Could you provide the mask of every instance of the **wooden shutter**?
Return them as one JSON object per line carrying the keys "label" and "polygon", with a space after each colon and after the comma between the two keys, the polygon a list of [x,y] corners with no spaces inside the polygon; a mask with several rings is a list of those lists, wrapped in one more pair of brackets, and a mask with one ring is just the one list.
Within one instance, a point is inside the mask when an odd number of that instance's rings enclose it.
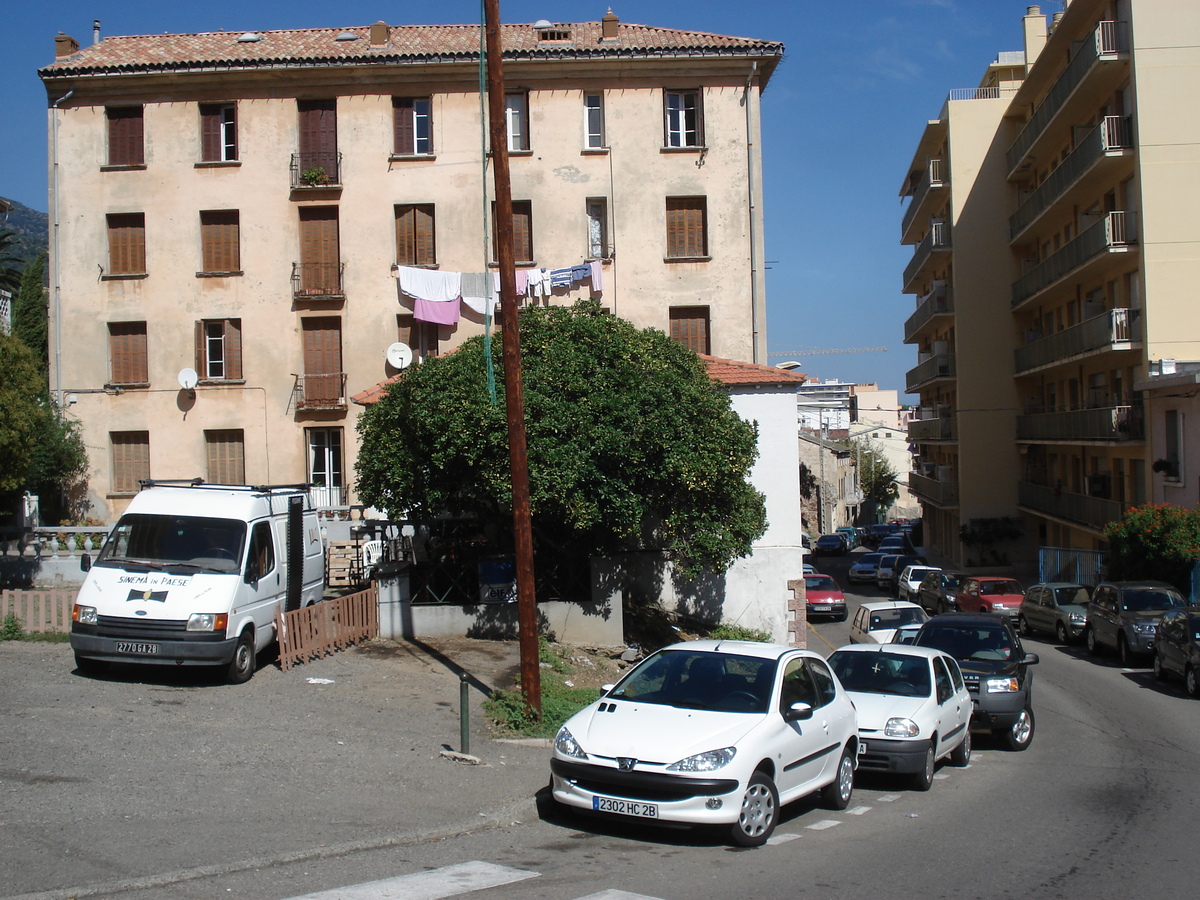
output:
{"label": "wooden shutter", "polygon": [[202,260],[202,271],[212,273],[230,273],[240,271],[240,214],[238,210],[212,210],[201,212]]}
{"label": "wooden shutter", "polygon": [[241,319],[230,319],[224,321],[225,373],[226,379],[235,380],[243,380]]}
{"label": "wooden shutter", "polygon": [[695,307],[673,307],[669,310],[670,326],[670,337],[688,347],[697,353],[710,354],[709,325],[709,307],[705,306]]}
{"label": "wooden shutter", "polygon": [[338,208],[334,206],[301,207],[299,211],[301,231],[301,292],[313,294],[329,294],[340,293],[340,256],[338,226]]}
{"label": "wooden shutter", "polygon": [[109,324],[110,364],[110,384],[149,384],[146,322],[114,322]]}
{"label": "wooden shutter", "polygon": [[394,119],[394,152],[398,155],[410,155],[415,154],[416,142],[414,116],[414,98],[401,98],[397,97],[393,99]]}
{"label": "wooden shutter", "polygon": [[140,105],[130,107],[110,107],[105,109],[108,123],[108,165],[144,165],[144,155],[143,110]]}
{"label": "wooden shutter", "polygon": [[134,493],[139,489],[138,480],[150,478],[149,445],[149,434],[145,431],[138,432],[110,432],[113,465],[111,490],[115,493]]}
{"label": "wooden shutter", "polygon": [[666,198],[667,258],[694,258],[707,256],[706,225],[706,199],[702,197],[688,197],[684,198]]}
{"label": "wooden shutter", "polygon": [[304,400],[307,405],[331,406],[341,401],[341,383],[342,363],[340,317],[310,317],[303,319],[303,343],[305,380]]}
{"label": "wooden shutter", "polygon": [[331,183],[340,183],[337,168],[337,134],[336,99],[298,101],[300,121],[299,143],[301,172],[317,166],[324,168]]}
{"label": "wooden shutter", "polygon": [[434,205],[397,205],[395,208],[396,218],[397,251],[396,260],[399,265],[436,265],[434,233]]}
{"label": "wooden shutter", "polygon": [[115,275],[128,274],[144,274],[146,270],[145,243],[145,218],[143,213],[129,213],[125,214],[108,214],[107,219],[109,242],[109,274]]}
{"label": "wooden shutter", "polygon": [[221,130],[222,106],[215,104],[200,104],[201,128],[201,161],[223,161],[223,143]]}
{"label": "wooden shutter", "polygon": [[520,262],[530,262],[534,260],[533,247],[532,222],[531,201],[513,201],[513,220],[514,260]]}
{"label": "wooden shutter", "polygon": [[205,431],[207,466],[207,479],[210,483],[221,484],[245,484],[244,432],[239,429]]}

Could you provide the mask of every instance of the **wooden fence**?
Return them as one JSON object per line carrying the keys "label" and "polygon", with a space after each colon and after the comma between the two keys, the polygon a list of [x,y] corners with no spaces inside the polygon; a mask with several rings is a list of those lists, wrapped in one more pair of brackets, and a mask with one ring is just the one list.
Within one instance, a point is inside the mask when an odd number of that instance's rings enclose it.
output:
{"label": "wooden fence", "polygon": [[373,584],[369,589],[311,605],[299,610],[285,613],[279,610],[276,615],[280,665],[284,671],[315,658],[319,658],[345,648],[358,641],[377,637],[379,628],[377,589]]}
{"label": "wooden fence", "polygon": [[66,633],[70,631],[72,610],[78,590],[0,590],[0,622],[11,614],[19,621],[22,631],[30,633],[44,633],[57,632]]}

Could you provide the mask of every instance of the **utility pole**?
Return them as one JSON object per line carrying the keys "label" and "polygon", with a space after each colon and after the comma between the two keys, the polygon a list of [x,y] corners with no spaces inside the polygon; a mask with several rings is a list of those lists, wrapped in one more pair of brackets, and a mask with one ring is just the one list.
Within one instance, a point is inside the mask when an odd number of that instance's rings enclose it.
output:
{"label": "utility pole", "polygon": [[499,0],[484,0],[486,63],[490,142],[495,188],[495,208],[494,223],[501,288],[500,311],[506,409],[509,443],[517,588],[521,684],[526,703],[535,714],[541,715],[541,699],[529,484],[517,301],[515,285],[515,258],[504,83],[502,64]]}

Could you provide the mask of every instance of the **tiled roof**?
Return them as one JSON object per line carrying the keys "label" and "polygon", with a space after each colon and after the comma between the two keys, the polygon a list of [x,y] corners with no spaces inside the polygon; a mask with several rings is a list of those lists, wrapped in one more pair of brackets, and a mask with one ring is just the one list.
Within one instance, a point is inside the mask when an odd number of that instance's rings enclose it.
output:
{"label": "tiled roof", "polygon": [[701,355],[711,378],[727,386],[740,385],[769,385],[784,384],[798,386],[808,380],[805,374],[771,366]]}
{"label": "tiled roof", "polygon": [[[369,36],[370,26],[249,32],[229,31],[183,34],[112,36],[60,59],[39,71],[43,78],[83,74],[114,74],[166,70],[194,70],[198,68],[250,68],[280,66],[366,64],[478,59],[481,28],[477,25],[391,25],[387,44],[372,47]],[[602,40],[602,22],[585,22],[555,26],[570,31],[571,41],[538,41],[538,32],[529,24],[510,24],[500,26],[505,59],[543,59],[585,57],[636,57],[686,55],[746,55],[770,60],[763,81],[783,53],[783,45],[778,42],[620,23],[616,40]],[[258,35],[259,40],[238,40],[248,34]],[[355,40],[337,39],[354,34]]]}
{"label": "tiled roof", "polygon": [[399,380],[404,375],[403,371],[381,382],[350,397],[351,402],[363,406],[370,406],[383,398],[389,386]]}

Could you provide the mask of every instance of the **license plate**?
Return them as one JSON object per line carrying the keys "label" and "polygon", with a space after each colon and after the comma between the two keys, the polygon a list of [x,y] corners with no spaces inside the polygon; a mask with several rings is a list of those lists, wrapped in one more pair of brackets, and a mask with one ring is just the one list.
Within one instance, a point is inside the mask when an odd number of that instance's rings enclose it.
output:
{"label": "license plate", "polygon": [[821,611],[828,611],[832,607],[827,604],[814,604],[813,606],[814,610]]}
{"label": "license plate", "polygon": [[625,815],[650,818],[658,818],[658,808],[656,804],[599,796],[593,796],[593,809],[596,811],[614,813]]}
{"label": "license plate", "polygon": [[154,655],[160,653],[160,645],[153,643],[145,643],[117,642],[115,648],[117,653],[127,653],[149,655]]}

